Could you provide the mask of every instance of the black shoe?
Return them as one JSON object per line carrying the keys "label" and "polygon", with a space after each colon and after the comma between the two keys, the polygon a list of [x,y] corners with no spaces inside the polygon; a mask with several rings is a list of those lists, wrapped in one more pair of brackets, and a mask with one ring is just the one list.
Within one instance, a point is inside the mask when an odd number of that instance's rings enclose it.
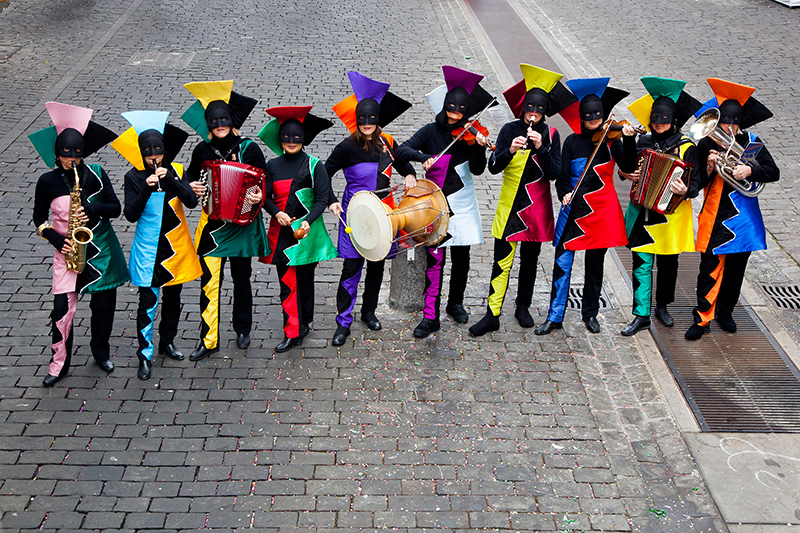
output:
{"label": "black shoe", "polygon": [[597,317],[587,317],[583,319],[585,324],[588,331],[595,334],[600,332],[600,326],[596,318]]}
{"label": "black shoe", "polygon": [[346,339],[350,334],[350,329],[342,326],[338,326],[334,334],[331,342],[332,346],[341,346],[345,343]]}
{"label": "black shoe", "polygon": [[284,340],[276,346],[275,351],[277,353],[283,353],[288,351],[296,346],[302,345],[303,339],[301,336],[296,338],[284,338]]}
{"label": "black shoe", "polygon": [[113,372],[115,368],[114,364],[109,360],[107,360],[103,361],[97,362],[98,367],[104,371],[109,374]]}
{"label": "black shoe", "polygon": [[250,335],[245,333],[246,334],[238,333],[236,342],[238,349],[247,349],[251,343]]}
{"label": "black shoe", "polygon": [[146,359],[142,359],[141,358],[137,376],[139,380],[148,380],[151,376],[151,362]]}
{"label": "black shoe", "polygon": [[452,317],[457,323],[462,324],[466,323],[469,319],[469,315],[462,304],[454,304],[446,306],[446,313]]}
{"label": "black shoe", "polygon": [[731,315],[717,315],[716,320],[718,324],[722,330],[731,333],[735,333],[737,330],[737,326],[734,320]]}
{"label": "black shoe", "polygon": [[368,328],[374,331],[381,330],[382,326],[380,322],[374,313],[375,312],[361,312],[361,321],[367,324]]}
{"label": "black shoe", "polygon": [[413,333],[414,337],[419,338],[424,338],[428,336],[432,333],[440,329],[440,321],[437,319],[433,319],[423,318],[422,320],[414,330]]}
{"label": "black shoe", "polygon": [[674,327],[674,319],[668,311],[666,306],[662,307],[657,306],[654,314],[656,319],[662,324],[667,327]]}
{"label": "black shoe", "polygon": [[562,329],[562,322],[554,322],[547,320],[537,328],[535,329],[534,333],[537,335],[546,335],[550,333],[556,329]]}
{"label": "black shoe", "polygon": [[171,359],[178,361],[184,360],[184,354],[177,349],[172,342],[159,346],[159,354],[166,355]]}
{"label": "black shoe", "polygon": [[219,351],[219,347],[212,348],[210,349],[205,347],[203,341],[200,341],[197,347],[193,350],[189,356],[189,361],[198,361],[206,358],[215,353]]}
{"label": "black shoe", "polygon": [[469,334],[472,336],[478,337],[490,332],[499,330],[500,325],[499,318],[491,314],[487,314],[478,322],[469,328]]}
{"label": "black shoe", "polygon": [[709,325],[703,326],[697,324],[693,324],[688,329],[685,334],[685,339],[692,341],[698,340],[706,333],[710,331]]}
{"label": "black shoe", "polygon": [[61,379],[59,378],[61,377],[48,374],[44,378],[42,382],[43,386],[46,387],[50,387],[55,386],[53,385]]}
{"label": "black shoe", "polygon": [[649,317],[634,316],[634,319],[621,331],[621,335],[626,336],[631,336],[641,330],[645,329],[649,329],[651,325],[651,321]]}
{"label": "black shoe", "polygon": [[531,328],[535,326],[534,320],[529,311],[528,307],[517,307],[515,313],[515,317],[518,321],[521,327],[526,328]]}

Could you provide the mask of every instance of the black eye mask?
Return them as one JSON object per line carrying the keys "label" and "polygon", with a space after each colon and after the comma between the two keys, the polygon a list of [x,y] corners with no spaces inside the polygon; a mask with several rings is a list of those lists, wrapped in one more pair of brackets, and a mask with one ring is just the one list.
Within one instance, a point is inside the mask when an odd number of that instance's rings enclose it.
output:
{"label": "black eye mask", "polygon": [[523,117],[526,112],[535,112],[544,115],[547,111],[549,100],[549,95],[543,90],[539,88],[535,88],[528,91],[527,92],[523,101],[522,110]]}
{"label": "black eye mask", "polygon": [[150,129],[140,133],[138,140],[141,154],[144,161],[149,165],[149,161],[155,156],[160,156],[165,154],[165,145],[163,135],[155,129]]}
{"label": "black eye mask", "polygon": [[380,114],[380,104],[375,100],[371,98],[364,98],[356,105],[356,119],[357,125],[378,125]]}
{"label": "black eye mask", "polygon": [[603,109],[602,100],[597,95],[589,94],[581,100],[579,108],[580,117],[582,121],[590,121],[604,118],[603,117]]}
{"label": "black eye mask", "polygon": [[670,98],[662,96],[656,99],[652,107],[650,118],[651,124],[672,124],[674,121],[674,114],[676,107],[675,103]]}
{"label": "black eye mask", "polygon": [[727,124],[741,124],[742,106],[737,100],[728,99],[719,106],[720,116],[720,123]]}
{"label": "black eye mask", "polygon": [[295,119],[290,119],[281,124],[279,131],[280,143],[285,143],[304,144],[304,130],[301,122]]}
{"label": "black eye mask", "polygon": [[66,128],[57,136],[55,149],[57,156],[71,158],[82,158],[85,150],[85,142],[82,134],[78,131],[72,128]]}
{"label": "black eye mask", "polygon": [[465,116],[469,103],[469,93],[464,89],[460,87],[456,87],[446,93],[443,110],[449,112],[458,112]]}
{"label": "black eye mask", "polygon": [[219,127],[234,127],[229,105],[220,100],[216,100],[209,103],[205,111],[205,117],[207,126],[210,131]]}

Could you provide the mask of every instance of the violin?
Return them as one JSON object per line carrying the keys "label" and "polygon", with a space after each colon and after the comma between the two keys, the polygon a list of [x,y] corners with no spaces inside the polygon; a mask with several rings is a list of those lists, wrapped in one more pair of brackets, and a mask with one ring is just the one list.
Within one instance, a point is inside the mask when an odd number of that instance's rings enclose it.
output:
{"label": "violin", "polygon": [[[604,126],[596,131],[591,140],[596,143],[601,142],[605,136],[606,140],[613,141],[619,139],[622,135],[623,126],[630,126],[630,123],[626,120],[614,121],[616,120],[609,119]],[[638,134],[645,134],[646,130],[641,125],[633,128]]]}
{"label": "violin", "polygon": [[460,127],[453,130],[452,134],[455,139],[459,137],[469,145],[475,145],[477,133],[483,135],[487,142],[487,146],[491,151],[495,151],[495,145],[489,138],[489,130],[478,121],[476,120],[472,125],[465,129],[465,127]]}

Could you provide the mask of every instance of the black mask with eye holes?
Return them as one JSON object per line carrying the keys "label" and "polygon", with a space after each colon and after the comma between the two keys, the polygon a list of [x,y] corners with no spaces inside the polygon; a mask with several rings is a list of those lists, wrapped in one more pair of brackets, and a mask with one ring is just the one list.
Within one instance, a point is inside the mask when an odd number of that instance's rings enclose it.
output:
{"label": "black mask with eye holes", "polygon": [[207,127],[210,131],[219,127],[229,127],[233,128],[233,122],[230,107],[228,104],[221,100],[215,100],[208,104],[205,110],[205,116]]}
{"label": "black mask with eye holes", "polygon": [[[447,112],[457,112],[466,115],[470,97],[468,92],[463,87],[456,87],[447,92],[444,102],[443,110]],[[465,116],[464,118],[469,118]]]}
{"label": "black mask with eye holes", "polygon": [[665,96],[661,96],[654,101],[651,111],[650,118],[650,124],[673,124],[675,115],[676,103],[670,98]]}
{"label": "black mask with eye holes", "polygon": [[526,92],[522,107],[522,115],[528,112],[536,112],[544,115],[547,111],[549,100],[549,94],[540,88],[534,88]]}
{"label": "black mask with eye holes", "polygon": [[304,144],[304,131],[302,123],[296,119],[289,119],[282,123],[279,130],[280,143],[285,143]]}
{"label": "black mask with eye holes", "polygon": [[603,107],[602,100],[596,94],[588,94],[580,101],[579,110],[580,117],[582,121],[590,121],[604,118],[603,117]]}
{"label": "black mask with eye holes", "polygon": [[85,151],[85,143],[83,135],[77,130],[73,128],[66,128],[57,136],[55,150],[57,156],[71,158],[82,158]]}
{"label": "black mask with eye holes", "polygon": [[737,100],[731,99],[727,99],[719,106],[720,116],[720,123],[725,124],[741,124],[742,106]]}
{"label": "black mask with eye holes", "polygon": [[156,156],[161,156],[165,154],[165,144],[163,136],[161,133],[154,129],[150,129],[141,133],[138,138],[138,143],[142,157],[147,166],[151,166],[150,161]]}
{"label": "black mask with eye holes", "polygon": [[356,112],[356,121],[357,125],[378,125],[380,116],[380,104],[375,99],[369,98],[365,98],[358,102],[355,112]]}

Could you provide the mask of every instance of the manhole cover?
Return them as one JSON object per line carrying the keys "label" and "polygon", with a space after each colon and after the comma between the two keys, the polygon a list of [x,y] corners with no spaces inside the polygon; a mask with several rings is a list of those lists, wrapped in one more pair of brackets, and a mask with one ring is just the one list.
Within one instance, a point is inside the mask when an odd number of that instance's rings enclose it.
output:
{"label": "manhole cover", "polygon": [[192,52],[165,52],[149,51],[147,52],[138,52],[126,63],[131,66],[154,67],[158,67],[172,69],[186,69],[196,53]]}
{"label": "manhole cover", "polygon": [[771,301],[779,308],[793,310],[800,310],[800,287],[796,285],[784,285],[762,284],[761,287]]}

